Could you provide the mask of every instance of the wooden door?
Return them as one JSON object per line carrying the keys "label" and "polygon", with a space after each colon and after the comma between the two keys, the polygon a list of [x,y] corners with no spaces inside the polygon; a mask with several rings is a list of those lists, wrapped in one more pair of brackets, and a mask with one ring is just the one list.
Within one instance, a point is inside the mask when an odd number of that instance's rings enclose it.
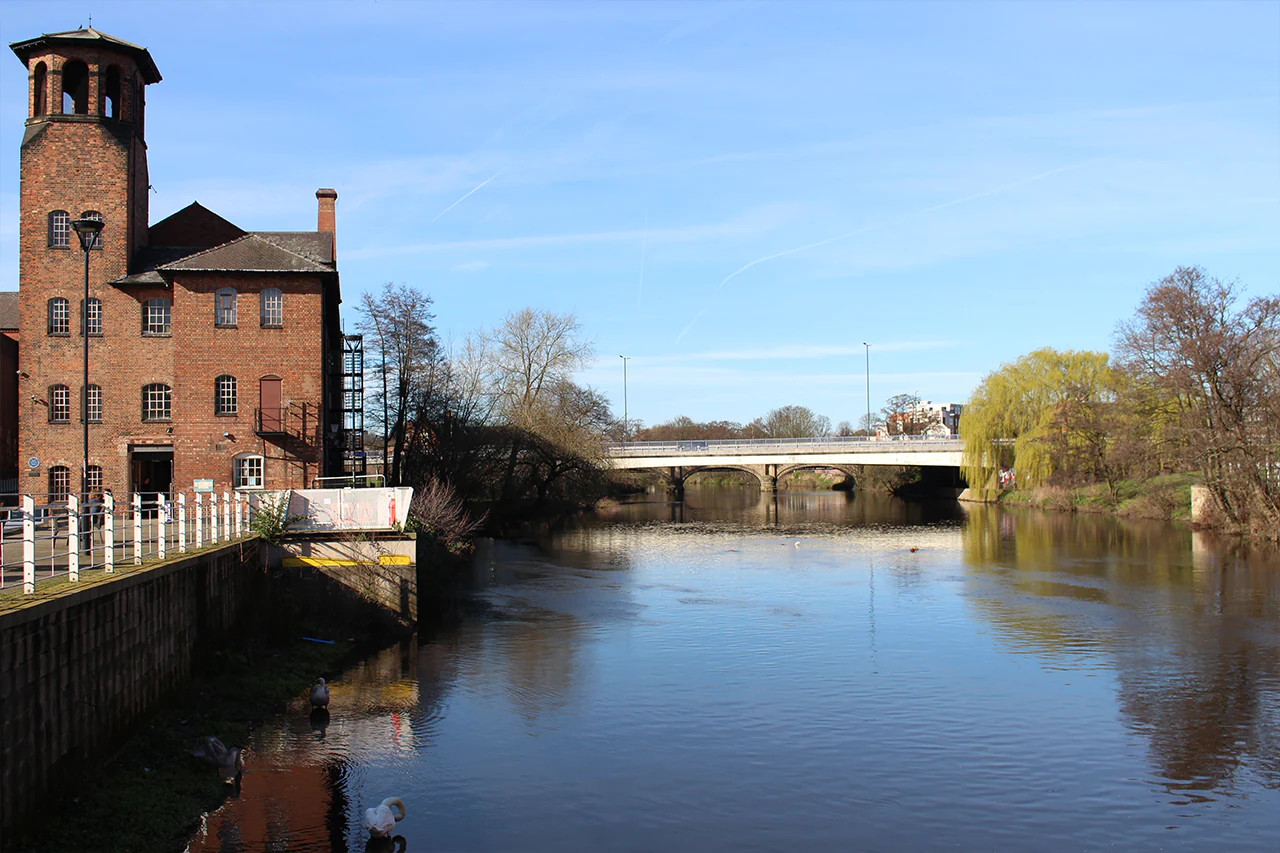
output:
{"label": "wooden door", "polygon": [[274,377],[268,377],[260,380],[260,427],[262,432],[271,433],[277,433],[282,431],[283,423],[283,413],[281,404],[282,396],[281,390],[282,380]]}

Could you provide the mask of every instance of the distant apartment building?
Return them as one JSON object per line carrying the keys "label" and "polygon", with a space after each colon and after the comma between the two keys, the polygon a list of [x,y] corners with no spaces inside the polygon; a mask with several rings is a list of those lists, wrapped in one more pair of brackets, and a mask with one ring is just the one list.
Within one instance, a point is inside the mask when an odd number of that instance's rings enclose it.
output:
{"label": "distant apartment building", "polygon": [[[148,50],[89,28],[44,35],[10,45],[28,71],[28,116],[21,145],[20,246],[17,340],[21,370],[0,378],[0,396],[9,375],[16,376],[16,455],[19,490],[59,498],[80,489],[84,421],[89,422],[89,488],[163,493],[196,487],[222,489],[291,488],[343,469],[340,296],[334,239],[336,191],[319,190],[317,230],[248,232],[196,203],[150,225],[144,89],[162,78]],[[89,251],[89,296],[84,298],[84,255],[72,222],[96,218],[104,224],[99,238]],[[83,348],[88,336],[90,378],[83,380]],[[9,429],[0,418],[0,450]]]}
{"label": "distant apartment building", "polygon": [[920,401],[913,411],[890,414],[886,421],[877,428],[877,434],[882,437],[907,434],[919,434],[937,437],[958,437],[960,421],[963,408],[963,404],[936,404],[930,401]]}

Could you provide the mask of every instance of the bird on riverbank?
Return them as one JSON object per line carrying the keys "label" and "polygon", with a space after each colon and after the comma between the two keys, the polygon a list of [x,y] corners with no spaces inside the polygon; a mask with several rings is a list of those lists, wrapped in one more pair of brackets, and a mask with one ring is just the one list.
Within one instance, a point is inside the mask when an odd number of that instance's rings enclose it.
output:
{"label": "bird on riverbank", "polygon": [[390,836],[395,827],[395,824],[406,816],[407,812],[404,802],[399,797],[387,797],[378,807],[366,809],[364,816],[364,825],[372,837],[378,838]]}
{"label": "bird on riverbank", "polygon": [[320,677],[312,684],[310,692],[310,701],[313,707],[325,707],[329,704],[330,698],[329,688],[326,683],[324,678]]}
{"label": "bird on riverbank", "polygon": [[194,757],[216,769],[225,784],[233,782],[244,772],[243,751],[239,748],[233,748],[229,749],[217,738],[213,736],[206,736],[199,739],[197,747],[192,753]]}

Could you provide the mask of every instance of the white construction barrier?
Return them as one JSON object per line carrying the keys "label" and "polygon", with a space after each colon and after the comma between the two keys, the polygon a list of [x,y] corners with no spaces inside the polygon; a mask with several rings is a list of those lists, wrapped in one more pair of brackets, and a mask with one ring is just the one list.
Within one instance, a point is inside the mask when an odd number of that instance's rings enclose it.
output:
{"label": "white construction barrier", "polygon": [[390,530],[402,529],[407,519],[413,492],[412,487],[388,487],[384,488],[334,489],[303,489],[290,491],[288,515],[292,520],[286,529],[293,531]]}

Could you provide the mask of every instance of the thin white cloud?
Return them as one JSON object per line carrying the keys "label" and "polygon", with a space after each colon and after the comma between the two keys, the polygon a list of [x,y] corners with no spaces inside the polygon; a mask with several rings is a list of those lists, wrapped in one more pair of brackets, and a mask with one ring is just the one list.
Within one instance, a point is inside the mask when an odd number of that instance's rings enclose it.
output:
{"label": "thin white cloud", "polygon": [[[766,262],[845,240],[878,228],[901,223],[909,218],[944,209],[1007,191],[1079,166],[1088,161],[1081,161],[1052,169],[1000,186],[901,214],[834,236],[763,256],[747,263],[725,277],[715,289],[720,291],[729,281],[753,267]],[[707,311],[705,306],[681,331],[674,341],[677,345]]]}
{"label": "thin white cloud", "polygon": [[476,260],[457,264],[450,269],[455,272],[468,273],[480,272],[489,267],[489,262],[482,260]]}
{"label": "thin white cloud", "polygon": [[346,259],[390,256],[462,249],[467,250],[493,250],[531,248],[643,240],[647,243],[693,243],[718,239],[727,239],[756,236],[771,229],[779,220],[773,209],[759,209],[720,223],[661,229],[636,229],[488,238],[473,240],[430,242],[415,245],[359,248],[343,253]]}
{"label": "thin white cloud", "polygon": [[[864,347],[860,345],[793,344],[748,349],[726,350],[633,357],[637,364],[687,364],[691,362],[810,360],[864,355]],[[953,341],[898,341],[871,344],[872,353],[920,351],[952,347],[958,344]],[[601,364],[612,364],[607,360],[602,360]]]}

